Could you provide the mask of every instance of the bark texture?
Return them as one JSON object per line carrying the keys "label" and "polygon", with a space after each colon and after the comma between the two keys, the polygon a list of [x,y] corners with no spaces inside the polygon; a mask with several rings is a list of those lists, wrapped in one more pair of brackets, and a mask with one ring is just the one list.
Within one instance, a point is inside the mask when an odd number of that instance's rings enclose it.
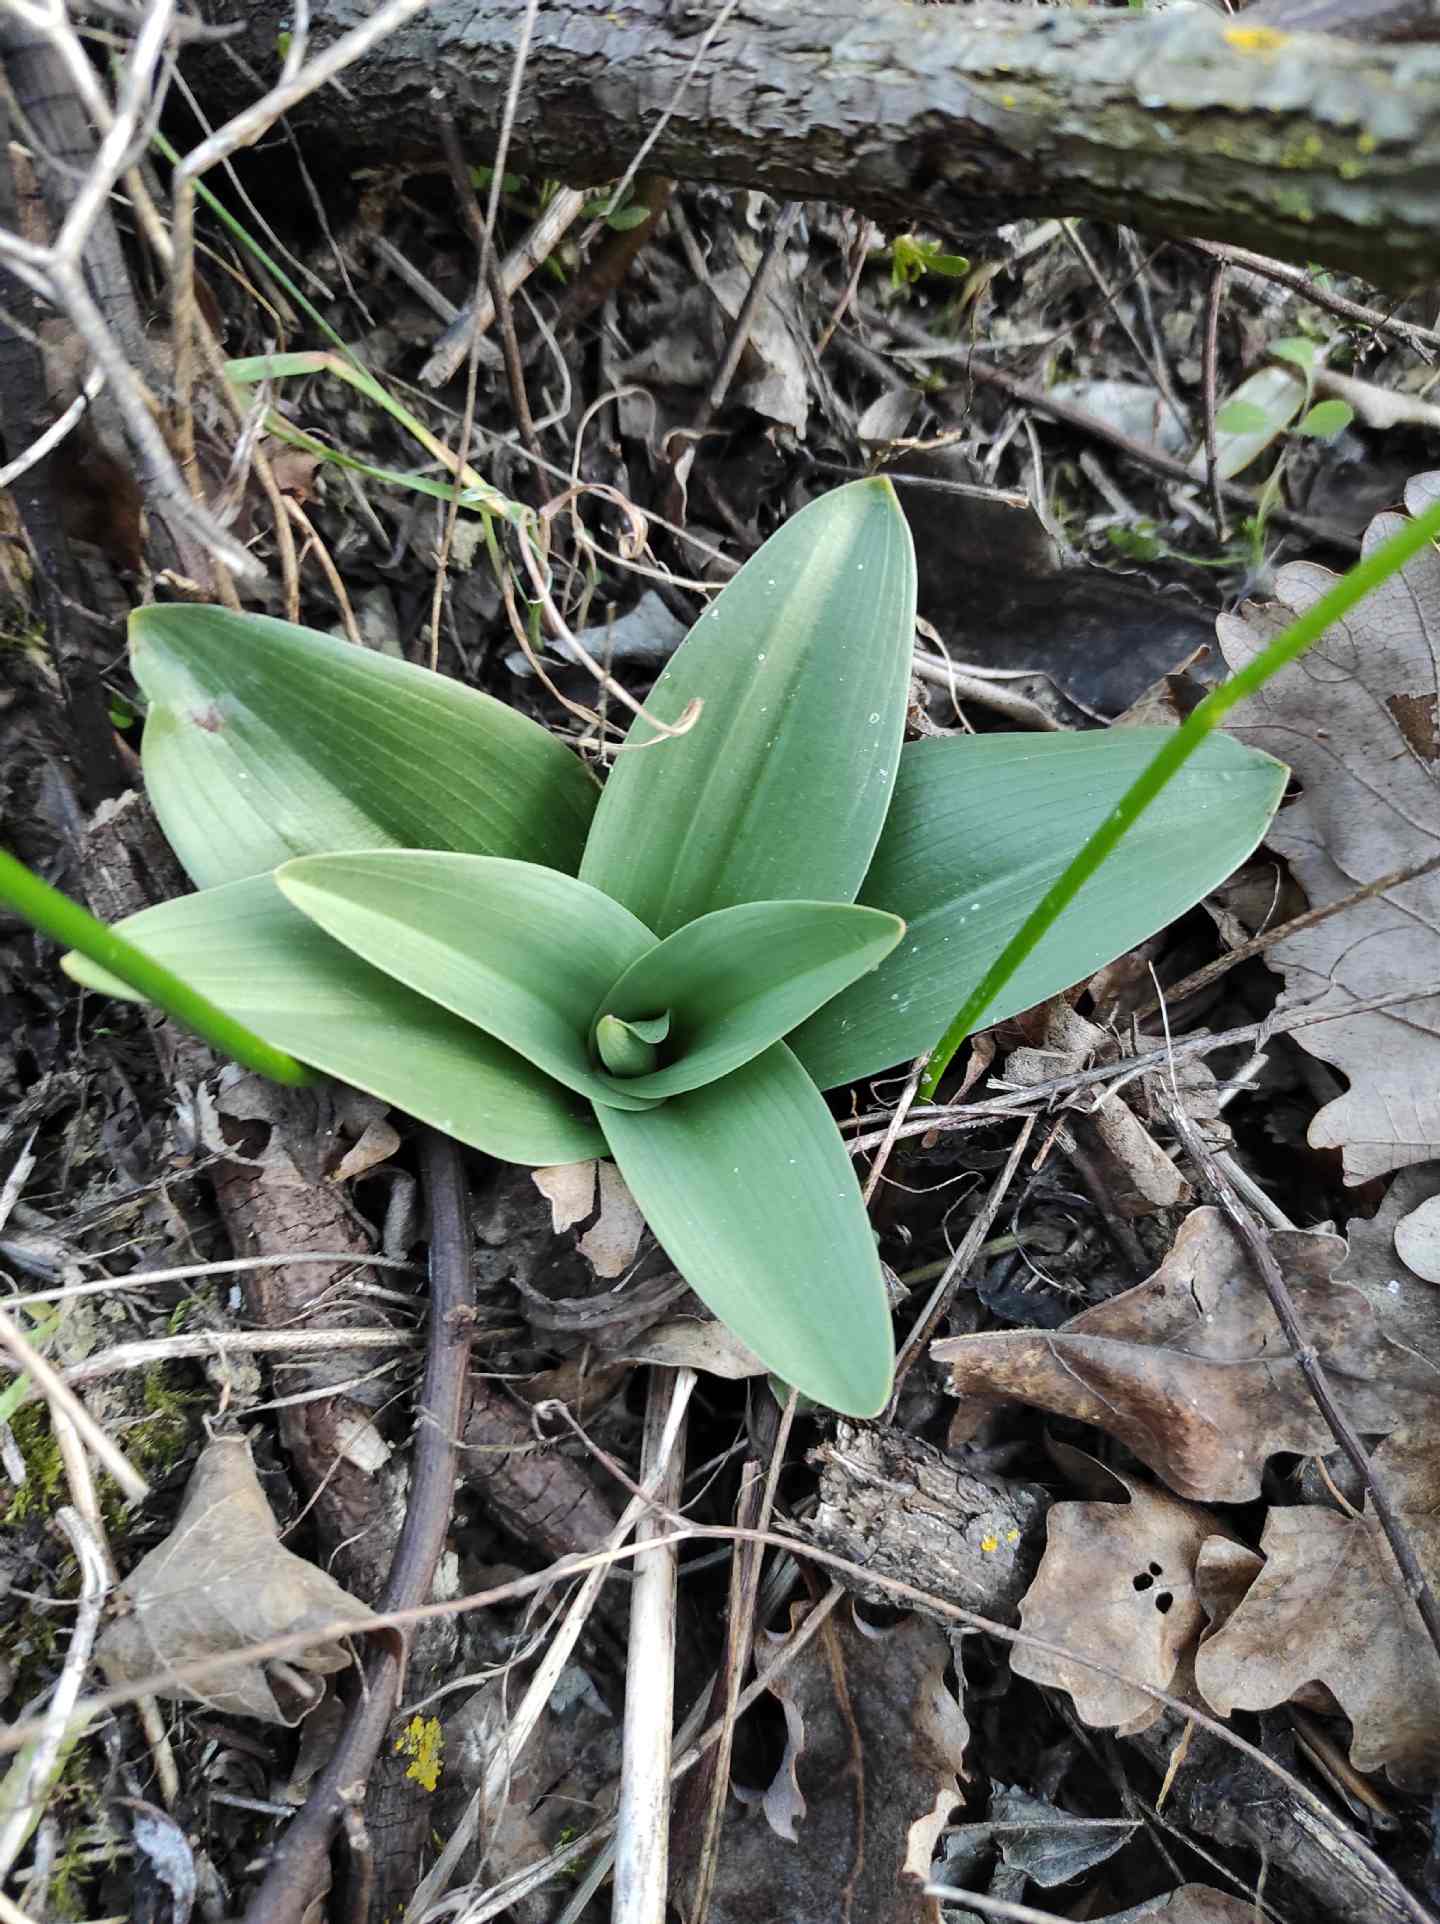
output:
{"label": "bark texture", "polygon": [[[550,0],[538,11],[509,164],[583,183],[615,178],[674,104],[646,163],[649,171],[844,203],[895,227],[921,223],[964,241],[1020,214],[1087,214],[1165,233],[1207,235],[1293,258],[1350,267],[1399,287],[1429,278],[1437,262],[1435,211],[1440,180],[1440,47],[1366,41],[1253,26],[1195,7],[1144,15],[908,4],[908,0],[739,0],[702,55],[699,48],[719,7],[672,0]],[[492,152],[525,0],[439,0],[295,115],[341,157],[397,157],[435,149],[437,112],[451,111],[475,161]],[[238,41],[191,51],[188,68],[215,108],[240,104],[234,49],[265,75],[275,72],[277,35],[289,26],[289,0],[258,0]],[[325,0],[316,45],[367,17],[371,0]],[[220,18],[240,18],[238,0],[222,0]]]}

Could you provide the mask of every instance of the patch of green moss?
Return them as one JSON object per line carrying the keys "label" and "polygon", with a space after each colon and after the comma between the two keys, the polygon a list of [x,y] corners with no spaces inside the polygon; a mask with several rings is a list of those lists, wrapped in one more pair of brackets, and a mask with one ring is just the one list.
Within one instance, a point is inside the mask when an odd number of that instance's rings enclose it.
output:
{"label": "patch of green moss", "polygon": [[157,1363],[146,1368],[142,1393],[147,1414],[127,1430],[124,1441],[125,1452],[142,1472],[153,1479],[164,1475],[176,1466],[190,1442],[192,1432],[191,1409],[210,1400],[206,1392],[178,1390],[170,1383],[165,1365]]}
{"label": "patch of green moss", "polygon": [[[175,1389],[164,1364],[157,1363],[146,1368],[141,1393],[145,1413],[129,1424],[117,1440],[134,1466],[151,1481],[163,1480],[182,1459],[193,1437],[193,1407],[209,1401],[207,1392]],[[17,1489],[0,1518],[0,1526],[15,1527],[27,1521],[48,1519],[68,1496],[63,1463],[44,1405],[32,1402],[15,1413],[10,1425],[26,1466],[27,1481]],[[108,1529],[123,1524],[126,1508],[122,1492],[103,1472],[98,1481],[102,1517]]]}
{"label": "patch of green moss", "polygon": [[51,1428],[47,1411],[41,1403],[30,1403],[16,1411],[10,1420],[11,1431],[26,1467],[26,1481],[17,1488],[0,1522],[12,1527],[32,1519],[45,1519],[52,1515],[63,1497],[65,1485],[63,1461]]}
{"label": "patch of green moss", "polygon": [[[152,1483],[162,1482],[184,1457],[193,1437],[192,1409],[210,1401],[207,1391],[187,1391],[174,1388],[165,1364],[148,1365],[143,1377],[142,1396],[145,1414],[128,1423],[116,1440],[134,1467]],[[128,1514],[128,1500],[110,1477],[102,1475],[98,1485],[102,1519],[113,1534],[122,1530]]]}

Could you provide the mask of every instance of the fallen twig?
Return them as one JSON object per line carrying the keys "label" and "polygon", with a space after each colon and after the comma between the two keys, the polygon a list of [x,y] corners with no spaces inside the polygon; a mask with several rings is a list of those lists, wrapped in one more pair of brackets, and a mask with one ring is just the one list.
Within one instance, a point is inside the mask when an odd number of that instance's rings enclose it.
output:
{"label": "fallen twig", "polygon": [[421,1153],[430,1212],[430,1317],[425,1370],[419,1399],[410,1495],[381,1605],[401,1635],[387,1638],[366,1662],[364,1680],[329,1763],[317,1778],[301,1811],[290,1824],[246,1913],[246,1924],[299,1924],[321,1880],[325,1858],[337,1827],[358,1808],[402,1683],[412,1629],[406,1614],[429,1596],[451,1517],[461,1411],[473,1326],[474,1295],[467,1190],[459,1144],[429,1129],[423,1131]]}

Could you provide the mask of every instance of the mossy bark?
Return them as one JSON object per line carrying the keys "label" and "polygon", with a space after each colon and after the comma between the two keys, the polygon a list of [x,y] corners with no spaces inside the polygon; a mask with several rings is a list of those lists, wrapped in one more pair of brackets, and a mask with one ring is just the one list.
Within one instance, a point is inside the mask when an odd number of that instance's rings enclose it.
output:
{"label": "mossy bark", "polygon": [[[536,19],[508,164],[584,184],[618,176],[650,133],[660,131],[645,163],[650,171],[845,203],[893,227],[921,224],[964,241],[1019,215],[1092,215],[1163,233],[1220,238],[1296,259],[1351,267],[1391,287],[1427,280],[1437,264],[1436,215],[1440,175],[1440,48],[1292,33],[1195,8],[1142,14],[909,5],[908,0],[740,0],[701,50],[719,7],[682,0],[546,0]],[[352,158],[434,150],[436,113],[451,112],[475,161],[490,157],[524,12],[524,0],[438,0],[293,116]],[[258,0],[237,45],[262,74],[275,74],[289,0]],[[214,106],[240,103],[230,49],[194,48],[187,63]],[[372,0],[323,0],[314,36],[318,45],[370,15]]]}

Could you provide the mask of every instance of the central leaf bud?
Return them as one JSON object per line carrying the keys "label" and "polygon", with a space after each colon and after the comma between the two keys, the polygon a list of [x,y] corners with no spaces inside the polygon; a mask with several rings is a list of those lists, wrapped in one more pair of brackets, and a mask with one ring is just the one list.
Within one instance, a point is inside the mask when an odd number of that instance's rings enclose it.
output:
{"label": "central leaf bud", "polygon": [[648,1074],[660,1065],[660,1045],[669,1034],[671,1017],[669,1010],[658,1016],[625,1020],[613,1014],[602,1015],[595,1027],[595,1048],[605,1069],[615,1077],[630,1078]]}

